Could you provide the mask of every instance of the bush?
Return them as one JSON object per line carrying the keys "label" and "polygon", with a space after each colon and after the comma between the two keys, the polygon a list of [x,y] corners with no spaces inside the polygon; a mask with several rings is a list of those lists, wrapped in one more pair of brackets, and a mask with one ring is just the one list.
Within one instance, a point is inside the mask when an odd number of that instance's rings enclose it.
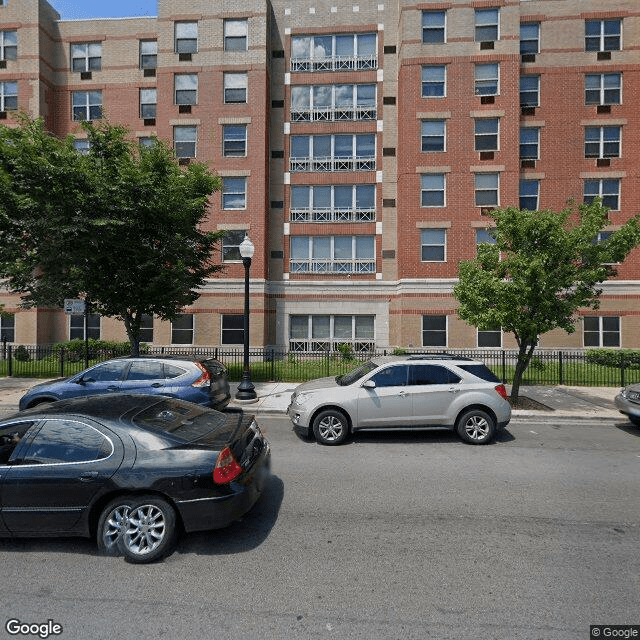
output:
{"label": "bush", "polygon": [[15,360],[23,362],[28,362],[31,358],[30,353],[24,345],[19,345],[15,350],[13,356]]}
{"label": "bush", "polygon": [[636,369],[640,368],[640,350],[624,349],[606,349],[590,349],[585,352],[585,360],[589,363],[618,368],[622,367]]}
{"label": "bush", "polygon": [[341,359],[345,361],[352,360],[354,359],[354,354],[352,345],[348,343],[340,343],[335,346],[337,350],[341,355]]}
{"label": "bush", "polygon": [[396,348],[392,351],[392,355],[398,356],[401,355],[407,355],[408,353],[408,351],[406,349],[402,348]]}
{"label": "bush", "polygon": [[[118,342],[90,339],[87,342],[89,355],[109,353],[111,357],[122,356],[131,354],[131,346],[129,342]],[[85,355],[85,340],[81,339],[76,339],[53,344],[53,353],[58,356],[61,350],[64,350],[66,360],[71,362],[83,359]],[[140,344],[140,354],[148,353],[149,349],[148,345]]]}

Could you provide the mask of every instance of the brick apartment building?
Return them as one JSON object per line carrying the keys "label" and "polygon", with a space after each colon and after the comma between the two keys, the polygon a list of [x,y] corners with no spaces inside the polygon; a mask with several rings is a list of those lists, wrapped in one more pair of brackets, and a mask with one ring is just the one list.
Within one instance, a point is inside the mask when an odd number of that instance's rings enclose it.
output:
{"label": "brick apartment building", "polygon": [[[512,338],[498,330],[480,333],[457,318],[453,290],[459,261],[474,257],[477,243],[487,240],[488,208],[510,205],[562,209],[570,198],[580,201],[600,195],[609,207],[612,231],[640,210],[639,167],[640,137],[640,2],[634,0],[475,0],[407,2],[403,0],[246,0],[241,6],[228,0],[158,0],[158,17],[62,21],[45,0],[0,0],[0,123],[12,126],[11,110],[21,107],[44,118],[47,128],[59,136],[74,134],[79,153],[87,147],[77,122],[102,117],[128,126],[141,145],[151,143],[154,136],[172,142],[181,163],[205,161],[224,178],[224,189],[212,197],[209,228],[228,231],[220,255],[226,271],[206,284],[197,302],[172,324],[148,317],[144,339],[154,344],[241,345],[244,275],[237,247],[247,232],[257,248],[251,270],[251,344],[314,351],[345,341],[358,349],[398,347],[512,347]],[[600,309],[581,316],[575,333],[554,332],[543,337],[541,347],[640,347],[640,250],[634,251],[605,288]],[[18,296],[0,291],[2,334],[17,344],[43,344],[83,335],[80,319],[56,309],[20,310]],[[124,328],[114,319],[92,317],[90,335],[125,340]]]}

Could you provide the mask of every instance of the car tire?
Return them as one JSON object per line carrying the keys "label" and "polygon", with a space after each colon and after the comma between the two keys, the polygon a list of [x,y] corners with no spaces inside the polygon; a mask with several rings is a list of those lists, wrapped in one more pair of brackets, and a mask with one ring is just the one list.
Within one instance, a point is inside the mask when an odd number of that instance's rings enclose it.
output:
{"label": "car tire", "polygon": [[119,547],[126,560],[131,563],[138,564],[144,564],[154,562],[164,557],[172,552],[177,539],[176,514],[174,508],[165,500],[156,496],[141,496],[132,501],[125,526],[119,540]]}
{"label": "car tire", "polygon": [[465,412],[459,416],[456,426],[456,431],[463,441],[472,444],[487,444],[494,438],[496,430],[496,424],[494,419],[486,412],[479,409],[472,409]]}
{"label": "car tire", "polygon": [[349,427],[346,415],[341,411],[334,409],[327,409],[319,413],[315,418],[313,422],[313,433],[317,441],[324,445],[338,445],[345,441],[349,432]]}
{"label": "car tire", "polygon": [[99,551],[103,554],[111,556],[122,555],[120,544],[120,539],[124,528],[127,522],[129,511],[133,502],[133,498],[129,496],[123,496],[110,502],[102,512],[98,522],[97,533],[97,543]]}
{"label": "car tire", "polygon": [[640,426],[640,417],[634,416],[628,416],[629,419],[634,425],[639,426]]}

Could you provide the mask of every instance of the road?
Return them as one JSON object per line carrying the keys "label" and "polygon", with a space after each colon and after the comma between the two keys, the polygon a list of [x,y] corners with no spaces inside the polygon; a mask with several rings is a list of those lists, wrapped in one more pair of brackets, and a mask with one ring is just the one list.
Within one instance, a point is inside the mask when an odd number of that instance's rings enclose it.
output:
{"label": "road", "polygon": [[1,637],[10,637],[4,623],[11,618],[27,623],[53,622],[62,625],[61,638],[95,639],[119,637],[259,639],[350,639],[587,640],[590,624],[640,624],[640,432],[622,421],[515,420],[497,443],[483,447],[464,445],[452,433],[364,434],[338,448],[323,447],[296,437],[284,417],[263,417],[261,423],[273,445],[273,477],[268,493],[250,514],[227,530],[185,536],[170,559],[151,566],[131,566],[122,560],[97,556],[93,543],[81,540],[0,540],[3,575],[0,599]]}

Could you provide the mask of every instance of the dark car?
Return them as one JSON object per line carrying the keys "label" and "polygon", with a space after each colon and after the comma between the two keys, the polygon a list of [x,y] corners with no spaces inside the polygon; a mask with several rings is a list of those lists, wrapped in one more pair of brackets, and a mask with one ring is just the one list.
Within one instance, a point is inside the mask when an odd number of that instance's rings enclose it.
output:
{"label": "dark car", "polygon": [[133,563],[153,562],[171,552],[179,531],[190,532],[224,527],[243,516],[259,498],[267,482],[270,466],[270,447],[252,416],[239,411],[223,413],[176,399],[137,394],[118,394],[61,401],[21,412],[0,422],[0,536],[94,536],[101,551],[113,555],[122,554]]}
{"label": "dark car", "polygon": [[116,358],[100,363],[72,376],[36,385],[29,390],[20,400],[19,405],[20,410],[33,407],[40,403],[96,394],[123,392],[130,393],[144,393],[174,397],[219,410],[225,409],[230,400],[230,390],[225,367],[216,359],[204,357],[162,356]]}

